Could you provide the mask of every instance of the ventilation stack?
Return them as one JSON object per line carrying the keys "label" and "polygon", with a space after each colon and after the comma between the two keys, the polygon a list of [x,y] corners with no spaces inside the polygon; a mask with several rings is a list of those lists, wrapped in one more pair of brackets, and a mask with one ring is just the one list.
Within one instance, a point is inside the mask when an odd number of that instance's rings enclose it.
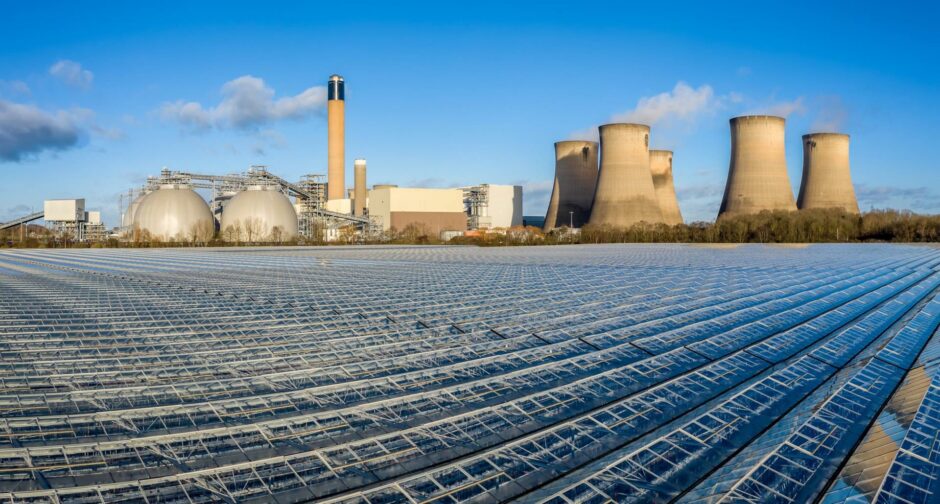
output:
{"label": "ventilation stack", "polygon": [[363,216],[366,205],[367,192],[366,177],[366,159],[356,159],[354,162],[354,189],[353,193],[354,211],[354,215],[359,216]]}
{"label": "ventilation stack", "polygon": [[751,214],[755,214],[765,210],[772,211],[776,210],[795,211],[796,207],[787,171],[785,152],[785,118],[772,116],[743,116],[730,119],[731,135],[731,157],[728,177],[718,217]]}
{"label": "ventilation stack", "polygon": [[543,229],[547,232],[557,227],[566,226],[579,228],[588,222],[597,179],[598,147],[597,142],[581,141],[562,141],[554,143],[556,159],[554,185]]}
{"label": "ventilation stack", "polygon": [[664,222],[668,225],[674,225],[683,223],[683,221],[679,207],[673,181],[672,166],[673,152],[665,150],[650,150],[650,169],[657,198]]}
{"label": "ventilation stack", "polygon": [[327,106],[328,126],[328,151],[327,200],[340,199],[345,198],[345,170],[344,166],[345,150],[345,117],[344,80],[340,75],[332,75],[328,82],[328,102]]}
{"label": "ventilation stack", "polygon": [[803,135],[803,169],[801,186],[798,201],[798,209],[817,209],[836,208],[858,215],[859,210],[850,174],[849,161],[849,135],[835,133],[816,133]]}
{"label": "ventilation stack", "polygon": [[649,126],[637,124],[608,124],[599,127],[600,135],[601,161],[590,220],[590,225],[607,225],[615,227],[629,227],[640,222],[655,223],[663,222],[650,171],[649,140]]}

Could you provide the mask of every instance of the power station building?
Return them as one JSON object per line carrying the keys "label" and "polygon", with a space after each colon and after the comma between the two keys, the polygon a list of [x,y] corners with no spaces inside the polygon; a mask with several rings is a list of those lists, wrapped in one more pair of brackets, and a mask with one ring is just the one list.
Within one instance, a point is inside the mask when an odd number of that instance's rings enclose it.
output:
{"label": "power station building", "polygon": [[727,181],[718,217],[739,215],[754,214],[764,211],[795,211],[796,207],[787,171],[785,152],[785,119],[781,117],[761,115],[735,117],[730,120],[731,136],[731,156]]}
{"label": "power station building", "polygon": [[839,209],[858,215],[859,210],[851,178],[849,166],[849,135],[836,133],[815,133],[803,135],[803,163],[802,180],[797,205],[799,209]]}
{"label": "power station building", "polygon": [[552,192],[543,228],[546,232],[557,227],[567,226],[574,228],[580,228],[589,221],[598,175],[598,143],[588,141],[562,141],[555,143],[555,173]]}
{"label": "power station building", "polygon": [[663,223],[663,218],[657,198],[650,169],[649,139],[650,129],[648,125],[619,123],[600,126],[600,166],[589,224],[599,226],[628,227],[643,222],[650,224]]}
{"label": "power station building", "polygon": [[435,235],[439,235],[443,231],[462,231],[467,229],[467,215],[464,210],[464,194],[462,189],[410,188],[403,188],[391,185],[376,185],[369,193],[369,216],[377,220],[383,231],[394,229],[401,231],[411,225],[416,225]]}

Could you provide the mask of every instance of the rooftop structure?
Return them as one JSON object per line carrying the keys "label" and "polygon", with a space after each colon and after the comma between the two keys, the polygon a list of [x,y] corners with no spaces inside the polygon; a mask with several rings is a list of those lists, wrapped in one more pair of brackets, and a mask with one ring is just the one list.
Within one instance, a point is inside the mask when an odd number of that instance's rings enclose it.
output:
{"label": "rooftop structure", "polygon": [[940,435],[940,297],[940,250],[924,247],[873,245],[816,245],[801,249],[747,246],[725,249],[650,244],[548,247],[388,247],[308,248],[0,251],[0,430],[0,500],[7,502],[503,502],[748,502],[777,499],[801,502],[934,502],[940,467],[931,451]]}

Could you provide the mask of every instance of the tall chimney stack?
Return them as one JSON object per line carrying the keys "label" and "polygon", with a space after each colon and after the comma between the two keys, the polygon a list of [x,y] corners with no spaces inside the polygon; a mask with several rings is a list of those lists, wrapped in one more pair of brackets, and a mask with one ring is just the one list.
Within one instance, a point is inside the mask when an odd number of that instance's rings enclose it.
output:
{"label": "tall chimney stack", "polygon": [[328,87],[328,102],[327,106],[328,122],[328,188],[327,200],[343,199],[345,195],[345,169],[344,165],[345,149],[345,120],[344,81],[342,77],[334,74],[329,78]]}
{"label": "tall chimney stack", "polygon": [[803,135],[803,149],[804,155],[802,179],[798,202],[798,209],[815,209],[836,208],[858,215],[859,210],[850,174],[849,163],[849,135],[835,133],[816,133]]}
{"label": "tall chimney stack", "polygon": [[773,116],[742,116],[730,119],[731,135],[731,157],[728,177],[722,202],[718,216],[755,214],[765,210],[776,210],[795,211],[796,207],[787,171],[785,152],[785,118]]}
{"label": "tall chimney stack", "polygon": [[354,215],[363,217],[365,208],[367,195],[366,168],[366,159],[356,159],[354,162],[354,189],[353,193],[354,207]]}

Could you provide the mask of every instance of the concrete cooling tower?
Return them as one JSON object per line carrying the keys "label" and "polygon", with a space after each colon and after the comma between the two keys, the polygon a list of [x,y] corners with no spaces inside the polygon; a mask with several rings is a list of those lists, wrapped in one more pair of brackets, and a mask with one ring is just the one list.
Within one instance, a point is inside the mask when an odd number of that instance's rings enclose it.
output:
{"label": "concrete cooling tower", "polygon": [[849,161],[849,135],[834,133],[817,133],[803,135],[803,166],[802,179],[798,202],[798,209],[814,209],[837,208],[850,213],[858,214],[859,210],[850,174]]}
{"label": "concrete cooling tower", "polygon": [[328,122],[328,151],[327,200],[340,199],[345,198],[345,169],[344,165],[345,153],[345,103],[344,80],[340,75],[333,75],[329,78],[328,85],[327,118]]}
{"label": "concrete cooling tower", "polygon": [[554,143],[556,159],[554,185],[543,229],[547,232],[557,227],[568,226],[579,228],[586,224],[590,216],[598,172],[598,146],[597,142],[581,141],[563,141]]}
{"label": "concrete cooling tower", "polygon": [[164,241],[190,241],[195,235],[202,239],[210,239],[214,233],[214,221],[210,208],[204,199],[186,185],[167,184],[148,194],[140,201],[134,216],[134,226],[142,232],[147,233],[153,238]]}
{"label": "concrete cooling tower", "polygon": [[608,225],[616,227],[628,227],[641,222],[656,223],[663,222],[650,171],[649,142],[649,126],[637,124],[607,124],[599,127],[600,135],[601,161],[590,220],[590,225]]}
{"label": "concrete cooling tower", "polygon": [[354,162],[354,189],[352,198],[354,203],[354,215],[359,216],[363,216],[365,212],[367,195],[366,168],[366,159],[356,159]]}
{"label": "concrete cooling tower", "polygon": [[297,236],[298,230],[298,221],[296,211],[287,196],[272,186],[251,186],[246,190],[238,193],[225,205],[222,215],[221,225],[222,237],[230,241],[269,242],[289,240]]}
{"label": "concrete cooling tower", "polygon": [[664,150],[650,150],[650,169],[657,198],[664,222],[669,225],[681,224],[683,221],[679,207],[673,181],[672,166],[673,152]]}
{"label": "concrete cooling tower", "polygon": [[726,215],[754,214],[766,210],[778,210],[795,211],[796,207],[787,171],[785,153],[785,118],[771,116],[743,116],[730,119],[731,135],[731,157],[728,177],[722,202],[719,212],[719,217]]}

